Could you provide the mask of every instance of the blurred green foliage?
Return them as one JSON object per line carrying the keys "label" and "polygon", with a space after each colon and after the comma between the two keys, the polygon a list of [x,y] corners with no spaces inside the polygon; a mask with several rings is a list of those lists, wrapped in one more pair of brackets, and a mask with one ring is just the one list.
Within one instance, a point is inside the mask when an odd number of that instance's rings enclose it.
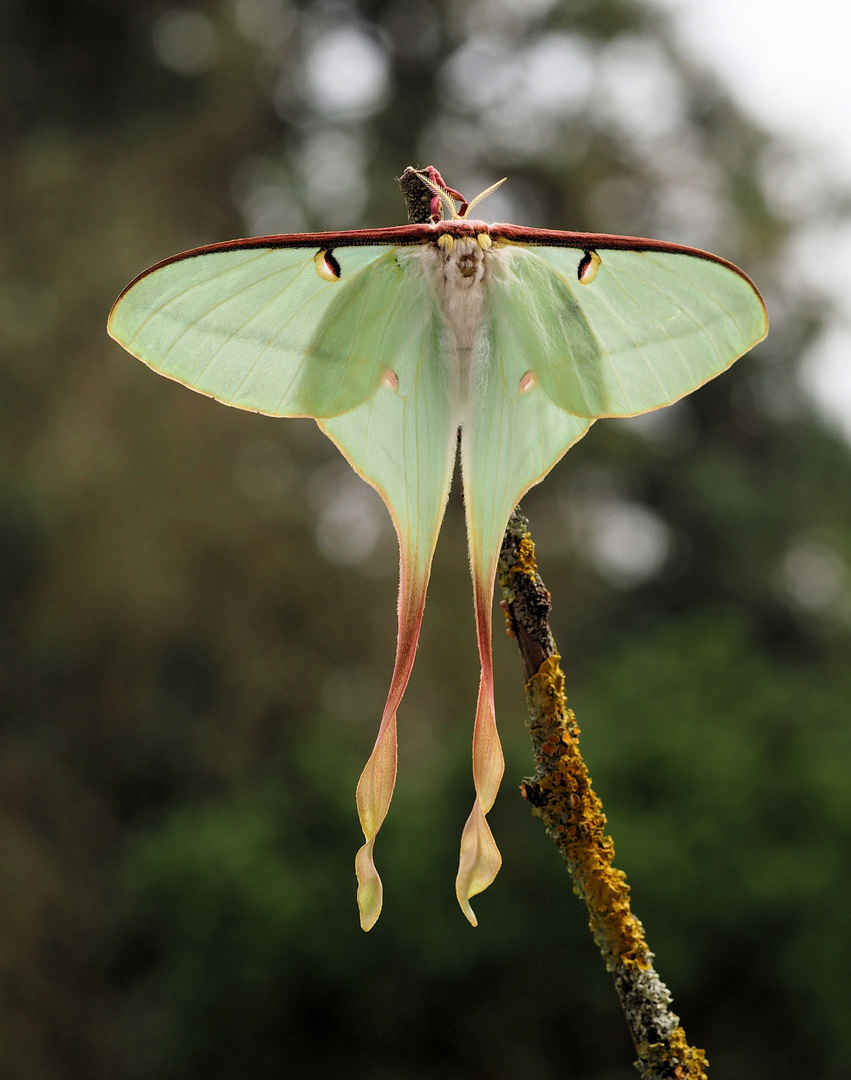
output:
{"label": "blurred green foliage", "polygon": [[487,213],[533,225],[655,235],[712,249],[746,267],[769,298],[773,337],[729,374],[649,422],[599,424],[526,502],[588,760],[642,919],[691,1040],[707,1047],[715,1076],[839,1078],[847,1074],[850,946],[846,915],[850,837],[851,459],[846,443],[814,417],[797,389],[795,365],[824,313],[793,281],[787,243],[798,214],[773,147],[677,49],[656,10],[620,0],[389,0],[363,3],[224,0],[174,8],[151,0],[5,0],[0,26],[0,1073],[15,1080],[230,1080],[303,1074],[360,1078],[629,1078],[633,1050],[564,871],[515,787],[530,766],[519,667],[510,642],[496,642],[498,705],[507,758],[505,789],[491,817],[506,862],[471,931],[452,896],[459,835],[470,804],[469,744],[478,675],[459,497],[453,496],[438,551],[420,651],[400,720],[400,783],[378,847],[386,910],[370,936],[358,930],[352,860],[359,841],[353,789],[374,737],[395,643],[395,540],[378,499],[350,475],[312,424],[237,413],[154,377],[104,336],[105,314],[123,284],[145,266],[180,249],[245,233],[401,223],[405,211],[393,180],[408,163],[433,164],[468,194],[507,174]]}

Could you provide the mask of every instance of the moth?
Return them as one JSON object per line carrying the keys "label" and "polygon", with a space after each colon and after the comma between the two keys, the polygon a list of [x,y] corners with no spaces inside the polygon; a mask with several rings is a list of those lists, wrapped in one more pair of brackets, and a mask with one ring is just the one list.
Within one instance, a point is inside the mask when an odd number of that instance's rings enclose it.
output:
{"label": "moth", "polygon": [[432,168],[406,170],[400,180],[409,209],[409,224],[397,227],[239,239],[185,251],[147,269],[122,291],[108,318],[110,336],[157,372],[228,405],[274,416],[312,417],[363,479],[377,490],[391,514],[400,547],[397,651],[391,682],[375,745],[357,786],[357,807],[365,840],[356,857],[361,926],[372,928],[382,908],[383,887],[372,856],[375,840],[389,807],[396,776],[397,712],[414,662],[432,559],[456,461],[460,456],[481,675],[473,734],[474,805],[463,831],[455,894],[468,920],[477,925],[469,900],[492,883],[502,862],[487,821],[504,769],[495,721],[491,649],[493,588],[501,539],[512,508],[600,418],[632,416],[667,406],[721,373],[767,335],[766,308],[753,282],[733,264],[703,251],[657,240],[541,229],[479,221],[470,212],[497,184],[468,203]]}

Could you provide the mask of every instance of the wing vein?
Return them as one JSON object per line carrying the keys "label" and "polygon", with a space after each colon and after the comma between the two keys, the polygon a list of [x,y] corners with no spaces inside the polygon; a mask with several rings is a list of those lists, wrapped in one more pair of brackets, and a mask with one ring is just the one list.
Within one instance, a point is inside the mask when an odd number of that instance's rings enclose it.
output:
{"label": "wing vein", "polygon": [[[246,266],[258,261],[264,257],[272,254],[272,250],[264,250],[258,255],[212,274],[200,281],[195,282],[176,294],[169,297],[151,311],[147,317],[139,326],[127,344],[129,348],[145,327],[157,316],[161,314],[169,305],[183,298],[196,289],[206,285],[220,277],[224,277],[239,270],[243,270]],[[139,284],[143,284],[150,278],[144,278]]]}

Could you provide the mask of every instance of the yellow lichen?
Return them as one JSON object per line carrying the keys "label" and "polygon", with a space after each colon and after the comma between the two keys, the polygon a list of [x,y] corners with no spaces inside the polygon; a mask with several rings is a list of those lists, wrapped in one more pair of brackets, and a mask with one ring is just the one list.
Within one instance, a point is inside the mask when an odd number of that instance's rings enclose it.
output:
{"label": "yellow lichen", "polygon": [[671,1034],[667,1041],[651,1044],[644,1042],[638,1046],[639,1058],[642,1065],[650,1067],[660,1067],[656,1070],[662,1075],[669,1076],[674,1080],[707,1080],[708,1061],[705,1053],[702,1049],[689,1046],[683,1027],[677,1027]]}
{"label": "yellow lichen", "polygon": [[528,532],[519,541],[517,547],[512,554],[512,561],[510,565],[500,564],[500,584],[509,602],[513,601],[512,583],[515,577],[522,575],[529,577],[533,582],[537,574],[534,543]]}
{"label": "yellow lichen", "polygon": [[550,833],[565,857],[577,887],[589,910],[591,929],[610,971],[618,962],[629,960],[645,970],[651,965],[641,923],[630,911],[629,890],[624,873],[613,866],[614,848],[611,838],[605,834],[606,819],[601,802],[593,790],[587,768],[580,753],[575,715],[566,705],[563,674],[558,653],[546,659],[526,687],[532,725],[544,737],[541,743],[544,759],[539,767],[538,786],[545,799],[542,811]]}
{"label": "yellow lichen", "polygon": [[537,573],[537,569],[535,557],[535,548],[530,534],[526,533],[519,542],[515,566],[515,572],[524,573],[533,578]]}

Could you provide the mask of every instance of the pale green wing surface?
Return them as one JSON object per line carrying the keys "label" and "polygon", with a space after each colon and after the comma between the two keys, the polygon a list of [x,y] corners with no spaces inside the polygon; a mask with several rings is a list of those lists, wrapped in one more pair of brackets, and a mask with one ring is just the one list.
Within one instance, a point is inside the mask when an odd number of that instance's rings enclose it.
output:
{"label": "pale green wing surface", "polygon": [[[358,473],[377,489],[391,512],[400,545],[400,576],[397,650],[392,680],[375,746],[358,784],[357,805],[365,841],[357,855],[358,899],[363,929],[370,929],[381,912],[383,889],[373,858],[374,841],[389,807],[396,776],[396,712],[406,686],[415,655],[433,553],[450,486],[458,433],[450,412],[443,361],[445,354],[442,324],[432,302],[430,317],[412,324],[405,342],[400,341],[394,364],[370,399],[341,416],[322,421],[319,426],[338,446]],[[416,276],[420,260],[405,261],[407,271]]]}
{"label": "pale green wing surface", "polygon": [[496,252],[489,287],[490,314],[489,343],[493,356],[520,358],[521,370],[507,360],[512,376],[516,374],[515,395],[523,374],[533,371],[551,402],[576,416],[595,417],[601,413],[605,394],[606,359],[599,341],[563,276],[537,256],[537,249],[511,247]]}
{"label": "pale green wing surface", "polygon": [[[399,537],[403,559],[417,573],[429,567],[450,483],[456,448],[456,432],[452,423],[446,383],[442,324],[431,300],[431,317],[411,326],[407,338],[400,342],[388,374],[370,400],[343,415],[322,421],[321,428],[337,444],[355,470],[379,492],[391,512]],[[421,283],[420,293],[427,298],[427,291]]]}
{"label": "pale green wing surface", "polygon": [[767,334],[767,316],[760,295],[745,277],[720,261],[677,252],[598,249],[600,263],[585,285],[578,280],[578,268],[585,252],[574,248],[541,246],[505,246],[492,287],[494,309],[507,312],[494,331],[499,344],[520,347],[545,393],[555,404],[580,417],[630,416],[673,403],[724,370]]}
{"label": "pale green wing surface", "polygon": [[333,416],[357,406],[373,393],[408,332],[427,319],[428,305],[419,277],[406,272],[397,260],[398,249],[384,245],[342,247],[333,252],[340,278],[319,276],[315,258],[319,249],[303,247],[235,248],[191,254],[154,268],[126,289],[111,312],[108,330],[121,345],[159,372],[230,405],[274,415]]}
{"label": "pale green wing surface", "polygon": [[[368,399],[385,378],[413,378],[412,372],[423,363],[425,355],[438,372],[439,367],[432,339],[435,301],[423,278],[418,249],[407,251],[391,248],[357,274],[349,275],[345,269],[332,300],[323,316],[311,341],[297,391],[297,405],[307,416],[335,417]],[[342,249],[340,263],[344,265],[348,251]],[[372,431],[373,439],[381,433],[380,427]]]}
{"label": "pale green wing surface", "polygon": [[484,567],[485,577],[491,577],[508,517],[516,504],[526,491],[544,478],[566,451],[587,432],[591,422],[586,418],[578,417],[555,405],[537,384],[532,383],[521,392],[521,383],[530,366],[526,357],[504,347],[505,335],[499,331],[504,315],[494,304],[491,309],[487,339],[490,354],[485,384],[477,392],[472,419],[464,424],[462,432],[462,462],[471,558],[474,564]]}

